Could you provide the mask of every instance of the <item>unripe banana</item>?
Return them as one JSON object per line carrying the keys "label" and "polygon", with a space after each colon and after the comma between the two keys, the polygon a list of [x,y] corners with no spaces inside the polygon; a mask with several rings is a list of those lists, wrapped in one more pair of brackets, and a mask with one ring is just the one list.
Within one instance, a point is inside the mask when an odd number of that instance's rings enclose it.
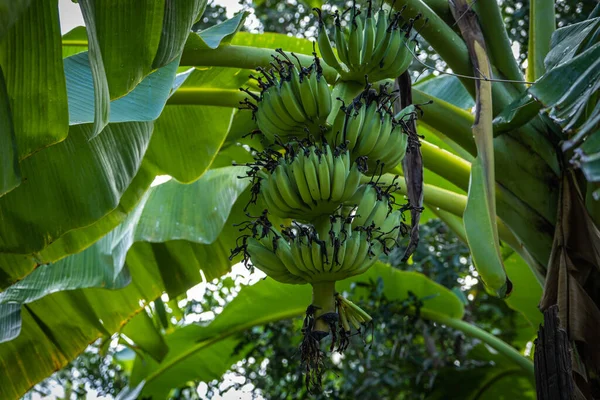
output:
{"label": "unripe banana", "polygon": [[304,172],[304,165],[306,157],[302,154],[298,154],[291,166],[297,188],[300,195],[304,203],[309,206],[312,206],[314,201],[307,183]]}
{"label": "unripe banana", "polygon": [[248,238],[247,250],[250,255],[252,263],[255,267],[259,269],[272,278],[282,283],[299,284],[308,283],[300,277],[291,274],[277,256],[273,252],[266,248],[254,238]]}
{"label": "unripe banana", "polygon": [[292,253],[291,247],[287,241],[280,237],[277,242],[277,247],[275,253],[279,258],[285,266],[289,272],[303,279],[308,282],[310,282],[315,273],[312,274],[299,267],[296,261],[301,261],[295,258]]}
{"label": "unripe banana", "polygon": [[354,163],[346,179],[344,191],[342,196],[342,200],[351,198],[357,190],[360,182],[361,174],[358,164]]}
{"label": "unripe banana", "polygon": [[304,111],[295,94],[290,80],[285,80],[281,85],[280,92],[280,96],[284,104],[285,109],[287,110],[296,123],[303,124],[309,118],[305,115]]}
{"label": "unripe banana", "polygon": [[333,51],[325,26],[321,10],[317,8],[312,9],[317,13],[318,17],[319,32],[318,33],[317,42],[322,56],[325,62],[330,66],[338,70],[343,70],[337,59]]}
{"label": "unripe banana", "polygon": [[361,226],[365,226],[366,222],[377,203],[377,193],[375,188],[369,184],[365,184],[367,185],[363,185],[362,190],[357,191],[355,197],[360,196],[360,201],[357,205],[353,223],[354,227]]}
{"label": "unripe banana", "polygon": [[363,41],[361,59],[361,65],[363,69],[364,69],[371,58],[373,52],[373,48],[375,37],[375,27],[372,15],[372,5],[369,1],[368,7],[367,14],[363,31]]}
{"label": "unripe banana", "polygon": [[[331,182],[329,166],[326,153],[320,156],[317,156],[318,162],[317,168],[321,199],[326,201],[330,199],[331,193]],[[331,152],[326,147],[325,150]]]}
{"label": "unripe banana", "polygon": [[315,241],[313,241],[311,245],[310,244],[311,254],[313,264],[318,271],[325,271],[324,268],[324,263],[323,256],[321,250],[321,246]]}
{"label": "unripe banana", "polygon": [[309,155],[304,160],[304,174],[312,199],[316,202],[321,200],[321,196],[317,174],[315,166],[315,160],[316,156],[314,152],[314,148],[311,148]]}
{"label": "unripe banana", "polygon": [[334,157],[334,176],[331,193],[331,202],[339,202],[343,197],[345,189],[346,177],[346,169],[343,160],[342,156]]}
{"label": "unripe banana", "polygon": [[[303,107],[307,116],[310,118],[316,117],[318,115],[318,111],[317,98],[318,94],[315,86],[315,91],[313,92],[310,76],[305,74],[301,77],[300,86],[300,91],[302,102]],[[310,75],[315,74],[314,70]]]}

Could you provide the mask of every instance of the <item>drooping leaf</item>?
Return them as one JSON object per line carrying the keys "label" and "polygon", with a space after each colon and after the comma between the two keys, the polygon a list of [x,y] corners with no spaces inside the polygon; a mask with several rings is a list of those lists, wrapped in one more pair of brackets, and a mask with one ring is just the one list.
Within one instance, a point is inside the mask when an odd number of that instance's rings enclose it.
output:
{"label": "drooping leaf", "polygon": [[31,4],[31,0],[0,0],[0,41],[4,35],[12,26],[18,19],[23,11]]}
{"label": "drooping leaf", "polygon": [[[143,307],[166,291],[176,289],[181,293],[201,281],[198,269],[203,269],[206,276],[212,278],[222,275],[221,264],[213,263],[215,251],[209,252],[203,257],[193,259],[189,253],[180,251],[185,241],[170,241],[165,244],[180,243],[174,247],[169,259],[161,259],[159,263],[137,262],[131,257],[136,251],[135,247],[147,244],[138,242],[127,254],[127,271],[131,277],[132,283],[122,289],[112,290],[90,288],[53,293],[24,306],[22,310],[22,326],[20,335],[15,339],[0,345],[0,365],[18,365],[0,376],[0,399],[18,398],[34,384],[63,366],[81,352],[91,342],[101,335],[107,335],[119,331],[125,323],[137,314]],[[209,248],[218,245],[228,263],[226,271],[231,264],[227,257],[229,249],[235,246],[234,221],[238,221],[248,198],[241,198],[234,208],[235,218],[224,223],[219,216],[211,217],[209,212],[201,211],[210,217],[203,219],[202,224],[220,224],[225,229],[211,245],[189,244],[189,249]],[[226,180],[225,172],[221,172],[223,189],[220,194],[224,204],[232,204],[231,198],[241,195],[238,189],[228,190],[226,185],[231,184],[238,188],[236,168],[230,167],[230,176]],[[6,333],[15,327],[10,322],[20,310],[12,305],[4,314],[0,314],[0,332]],[[143,207],[158,207],[162,205],[148,202]],[[189,274],[192,268],[197,268],[195,277]],[[173,226],[186,221],[169,221]],[[179,263],[168,262],[176,258]],[[194,199],[188,198],[193,205]],[[154,227],[160,232],[160,226]],[[160,245],[155,243],[148,246]]]}
{"label": "drooping leaf", "polygon": [[445,101],[459,108],[470,110],[475,104],[473,100],[462,84],[459,79],[453,76],[445,75],[440,75],[442,76],[433,77],[416,82],[414,86],[418,90]]}
{"label": "drooping leaf", "polygon": [[[467,239],[475,266],[484,283],[487,290],[500,297],[504,297],[510,293],[512,285],[505,272],[499,247],[499,238],[496,217],[496,183],[492,121],[493,116],[492,101],[492,86],[490,81],[476,81],[476,101],[475,120],[472,127],[473,135],[477,149],[477,156],[472,164],[467,203],[463,217]],[[487,57],[485,44],[482,33],[474,13],[470,12],[466,2],[460,2],[453,11],[455,18],[467,45],[474,71],[478,71],[485,76],[491,76],[491,66]]]}
{"label": "drooping leaf", "polygon": [[537,115],[541,109],[541,104],[534,99],[529,93],[525,92],[518,98],[510,104],[499,114],[494,118],[493,123],[494,135],[507,132],[517,129],[528,122]]}
{"label": "drooping leaf", "polygon": [[154,324],[153,320],[148,315],[143,309],[142,311],[129,321],[124,327],[121,333],[125,335],[134,342],[136,347],[142,350],[149,355],[155,360],[159,362],[162,360],[168,351],[168,348],[161,333]]}
{"label": "drooping leaf", "polygon": [[242,27],[246,17],[248,14],[245,12],[240,12],[233,17],[223,22],[206,29],[198,33],[198,35],[190,35],[188,41],[190,40],[197,45],[199,43],[201,48],[206,48],[215,49],[222,45],[229,44],[234,36]]}
{"label": "drooping leaf", "polygon": [[87,27],[86,32],[89,39],[89,53],[87,59],[91,72],[93,87],[93,93],[94,127],[92,132],[90,138],[97,136],[104,128],[108,124],[108,120],[110,112],[110,91],[106,68],[104,64],[103,56],[99,38],[97,34],[97,25],[95,15],[95,0],[83,0],[80,4],[81,11]]}
{"label": "drooping leaf", "polygon": [[72,126],[66,140],[34,155],[21,162],[23,181],[21,185],[0,199],[0,252],[27,254],[41,250],[67,231],[88,225],[103,217],[118,206],[121,197],[138,171],[152,132],[152,124],[144,121],[108,125],[102,133],[92,140],[88,141],[91,125]]}
{"label": "drooping leaf", "polygon": [[[284,285],[268,278],[251,286],[244,287],[240,293],[208,327],[189,325],[166,336],[169,352],[161,364],[148,359],[136,361],[130,384],[135,385],[145,380],[143,395],[151,395],[157,398],[164,398],[169,390],[189,380],[198,379],[207,381],[218,378],[242,355],[231,354],[239,341],[238,337],[240,333],[254,326],[289,318],[298,317],[304,314],[311,298],[311,291],[309,285]],[[462,302],[449,290],[428,279],[424,275],[413,272],[404,272],[380,263],[374,266],[366,273],[338,283],[337,288],[340,292],[348,290],[352,282],[363,282],[371,280],[383,279],[385,296],[389,299],[406,299],[410,290],[419,298],[424,298],[424,309],[453,318],[462,318],[464,311]],[[360,289],[356,297],[362,297]]]}
{"label": "drooping leaf", "polygon": [[207,0],[177,1],[179,0],[165,0],[165,7],[163,25],[159,46],[153,64],[153,68],[159,68],[169,63],[178,58],[182,51],[189,33],[194,22],[200,18],[205,9],[207,4]]}
{"label": "drooping leaf", "polygon": [[0,66],[0,196],[4,195],[19,185],[21,181],[21,177],[16,140],[13,126],[8,94],[6,88],[2,69]]}
{"label": "drooping leaf", "polygon": [[[143,209],[144,201],[128,217],[123,224],[112,231],[92,246],[82,252],[63,259],[54,264],[42,265],[24,278],[0,293],[0,316],[8,305],[17,304],[21,305],[30,303],[52,293],[83,288],[100,287],[112,289],[125,287],[131,280],[128,271],[124,271],[125,257],[134,240],[134,229]],[[11,332],[17,334],[13,336],[6,336],[0,337],[0,342],[5,342],[14,339],[19,332],[12,328]],[[20,321],[14,321],[15,324],[20,325]]]}
{"label": "drooping leaf", "polygon": [[85,26],[78,26],[73,29],[62,36],[62,43],[63,59],[68,57],[88,50],[88,43],[87,32]]}
{"label": "drooping leaf", "polygon": [[526,81],[533,82],[543,75],[545,71],[544,60],[550,49],[550,40],[556,28],[555,6],[555,2],[551,0],[532,0],[530,3],[528,55],[528,65],[526,73]]}
{"label": "drooping leaf", "polygon": [[165,0],[105,0],[101,1],[91,0],[79,1],[86,24],[88,39],[93,48],[98,43],[98,53],[90,58],[93,64],[103,66],[111,99],[116,99],[128,93],[147,75],[153,70],[152,66],[160,44],[165,8]]}
{"label": "drooping leaf", "polygon": [[102,218],[90,225],[81,228],[70,230],[39,252],[31,254],[18,254],[0,253],[0,290],[5,288],[22,279],[38,265],[43,264],[53,263],[71,254],[77,253],[90,246],[122,222],[137,204],[149,188],[156,174],[154,170],[147,165],[144,161],[141,167],[122,197],[118,207]]}
{"label": "drooping leaf", "polygon": [[[211,164],[224,142],[229,130],[233,115],[233,108],[193,105],[185,105],[185,99],[175,102],[170,101],[155,125],[155,131],[148,152],[148,159],[164,173],[172,176],[182,182],[192,182],[202,175]],[[230,91],[237,95],[242,93],[237,89],[247,81],[248,72],[240,69],[215,67],[201,70],[197,69],[190,73],[183,83],[179,86],[172,99],[186,97],[193,99],[203,98],[214,93],[218,96],[223,96],[223,91]]]}
{"label": "drooping leaf", "polygon": [[[147,76],[131,91],[125,96],[110,102],[110,111],[105,122],[151,121],[158,118],[165,105],[175,79],[178,63],[178,59]],[[74,125],[95,122],[95,87],[93,83],[93,72],[88,61],[89,52],[81,52],[64,60],[66,78],[68,91],[70,124]],[[90,139],[96,136],[91,134]]]}
{"label": "drooping leaf", "polygon": [[600,17],[556,30],[552,38],[552,48],[546,60],[547,67],[552,68],[529,89],[530,93],[543,104],[550,117],[557,123],[569,137],[562,145],[563,152],[575,148],[571,162],[582,169],[587,179],[592,182],[600,181],[600,141],[594,140],[600,129],[600,103],[597,98],[600,86]]}
{"label": "drooping leaf", "polygon": [[64,140],[68,131],[67,95],[61,55],[61,42],[57,0],[32,0],[31,4],[20,16],[18,20],[6,33],[0,43],[0,66],[3,70],[6,89],[8,93],[19,159],[21,160],[39,150]]}

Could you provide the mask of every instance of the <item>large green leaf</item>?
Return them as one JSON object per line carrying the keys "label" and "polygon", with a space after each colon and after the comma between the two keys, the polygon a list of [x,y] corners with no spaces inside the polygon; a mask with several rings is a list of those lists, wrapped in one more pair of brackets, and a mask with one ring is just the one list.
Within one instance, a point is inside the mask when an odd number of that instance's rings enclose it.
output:
{"label": "large green leaf", "polygon": [[68,138],[64,141],[32,156],[21,162],[23,181],[21,185],[0,199],[0,252],[28,254],[42,249],[69,230],[88,225],[103,217],[118,206],[121,197],[138,171],[152,132],[152,122],[131,122],[107,125],[102,134],[88,142],[91,125],[71,126]]}
{"label": "large green leaf", "polygon": [[[134,241],[149,241],[153,244],[139,243],[128,257],[129,263],[139,262],[141,266],[153,263],[158,271],[161,265],[179,266],[180,274],[167,274],[162,277],[167,292],[174,297],[187,288],[188,283],[200,280],[200,269],[205,269],[205,275],[212,279],[220,276],[228,270],[231,263],[228,256],[229,249],[235,247],[236,231],[228,226],[224,229],[227,219],[231,217],[230,222],[244,218],[239,212],[245,204],[245,197],[232,218],[230,215],[234,205],[250,181],[235,178],[244,173],[245,167],[230,167],[211,171],[193,185],[183,185],[173,181],[154,188],[149,194],[149,200],[140,202],[123,223],[86,250],[62,259],[56,263],[40,266],[24,278],[0,293],[0,315],[8,311],[6,304],[27,304],[54,292],[94,287],[120,288],[129,283],[129,275],[123,268],[126,256]],[[19,319],[13,319],[10,329],[0,327],[0,331],[18,334]],[[11,340],[15,336],[0,336],[0,342]],[[170,204],[169,212],[165,212],[165,204]]]}
{"label": "large green leaf", "polygon": [[74,28],[70,31],[62,36],[62,46],[63,58],[65,58],[88,50],[88,45],[87,32],[85,26],[79,26]]}
{"label": "large green leaf", "polygon": [[57,0],[33,0],[31,6],[21,14],[19,19],[8,31],[0,43],[0,66],[3,71],[11,108],[19,160],[24,158],[43,148],[64,140],[68,131],[67,96],[62,60],[61,42]]}
{"label": "large green leaf", "polygon": [[[267,324],[274,321],[301,316],[306,310],[311,298],[310,285],[284,285],[268,278],[251,286],[244,287],[239,294],[209,326],[205,327],[197,325],[189,325],[166,336],[169,352],[161,364],[147,358],[137,360],[131,378],[131,385],[135,386],[144,379],[146,383],[142,395],[165,398],[171,388],[177,387],[188,380],[198,379],[207,381],[218,378],[242,355],[232,355],[233,350],[239,341],[239,335],[254,326]],[[364,282],[381,278],[384,283],[384,292],[388,299],[404,299],[408,297],[408,291],[412,291],[417,297],[425,299],[423,308],[432,313],[458,319],[462,318],[464,311],[462,302],[449,290],[437,284],[420,273],[401,271],[380,263],[372,267],[367,273],[339,283],[336,288],[340,291],[348,290],[353,282]],[[360,290],[356,297],[361,297]]]}
{"label": "large green leaf", "polygon": [[[127,269],[122,269],[122,273],[128,273],[133,281],[123,289],[111,290],[90,288],[57,292],[25,305],[21,311],[22,325],[20,336],[0,345],[0,365],[18,365],[0,376],[0,399],[18,398],[34,384],[65,364],[72,359],[97,337],[119,331],[121,327],[147,304],[165,291],[170,292],[176,289],[180,293],[201,281],[199,269],[212,279],[226,271],[217,271],[221,264],[213,262],[213,252],[208,251],[203,258],[181,251],[184,241],[174,241],[160,233],[165,225],[168,232],[173,232],[169,225],[185,224],[185,220],[168,220],[163,224],[155,225],[156,232],[152,233],[152,237],[163,237],[168,241],[166,245],[177,243],[168,254],[170,258],[160,258],[158,263],[146,262],[137,251],[136,246],[144,247],[145,243],[136,243],[127,254]],[[222,232],[211,245],[196,244],[187,248],[197,250],[201,247],[210,248],[215,245],[227,250],[235,245],[233,221],[238,221],[248,198],[242,197],[233,209],[235,215],[231,221],[222,221],[222,212],[212,215],[191,197],[186,197],[188,210],[196,207],[198,212],[207,216],[197,229],[205,229],[205,224],[223,227]],[[232,205],[235,198],[239,196],[249,182],[240,182],[235,178],[240,172],[241,167],[230,167],[216,171],[221,177],[219,191],[215,192],[223,203]],[[0,315],[0,332],[8,336],[15,328],[15,324],[10,322],[19,316],[19,308],[10,302]],[[162,207],[165,214],[162,196],[152,197],[155,191],[160,191],[161,185],[154,188],[142,211],[154,213]],[[160,359],[160,347],[156,347],[156,342],[148,341],[148,350]],[[125,223],[116,230],[129,230],[142,226],[146,221],[135,226]],[[66,274],[53,276],[67,282],[71,278]],[[103,257],[94,261],[111,263],[114,259]],[[127,248],[114,255],[122,260]],[[80,270],[91,275],[94,271],[80,266]],[[209,173],[193,185],[200,185],[203,178],[210,179]],[[64,264],[70,258],[81,257],[82,253],[66,258]],[[190,274],[191,268],[197,268],[195,277]],[[153,252],[153,247],[161,243],[147,244]],[[96,278],[91,276],[85,279],[89,282]],[[228,269],[231,264],[225,254]],[[48,266],[56,268],[59,263]],[[104,264],[106,271],[112,270]],[[91,252],[91,247],[83,253]],[[72,273],[81,273],[73,269]],[[144,233],[150,228],[143,228]]]}
{"label": "large green leaf", "polygon": [[4,35],[12,26],[17,20],[20,16],[23,11],[31,4],[31,0],[0,0],[0,41]]}
{"label": "large green leaf", "polygon": [[[224,142],[229,130],[232,120],[234,109],[230,108],[181,104],[167,106],[155,125],[155,131],[148,152],[148,159],[164,173],[172,176],[182,182],[190,182],[199,178],[211,164]],[[190,73],[185,80],[178,88],[176,93],[196,99],[215,93],[220,93],[224,90],[229,90],[238,95],[240,87],[248,80],[248,72],[240,69],[214,67],[206,69],[197,69]]]}
{"label": "large green leaf", "polygon": [[5,288],[22,279],[38,265],[56,262],[68,255],[77,253],[87,248],[122,222],[148,189],[155,176],[155,171],[143,162],[137,174],[124,193],[118,206],[104,217],[92,224],[81,228],[70,230],[39,252],[30,255],[18,254],[0,253],[0,290]]}
{"label": "large green leaf", "polygon": [[[133,243],[135,226],[140,217],[144,201],[133,211],[123,223],[92,246],[82,252],[63,259],[56,263],[40,266],[20,281],[0,293],[0,316],[7,311],[7,304],[11,309],[14,304],[27,304],[56,292],[85,288],[100,287],[111,289],[122,288],[131,282],[128,271],[123,270],[127,251]],[[14,336],[0,336],[0,342],[4,342],[14,339],[19,333],[21,322],[20,318],[12,318],[10,329],[0,326],[0,332],[2,331],[14,334]]]}
{"label": "large green leaf", "polygon": [[[170,94],[174,82],[178,64],[178,59],[148,75],[131,91],[126,95],[110,103],[110,111],[105,122],[151,121],[158,118],[162,111]],[[93,70],[90,69],[89,56],[88,52],[82,52],[64,59],[65,74],[68,92],[70,125],[74,125],[95,122],[95,89],[93,81]],[[96,134],[92,134],[89,138],[93,138]]]}
{"label": "large green leaf", "polygon": [[80,3],[83,15],[86,22],[88,38],[92,49],[97,42],[99,52],[90,58],[92,63],[103,67],[111,99],[116,99],[128,93],[147,75],[153,70],[152,66],[160,44],[165,8],[165,0],[81,0]]}
{"label": "large green leaf", "polygon": [[2,69],[0,66],[0,197],[19,185],[21,181],[21,176],[18,157],[18,153],[14,129],[13,126],[8,94],[6,88]]}
{"label": "large green leaf", "polygon": [[169,63],[178,58],[182,51],[189,33],[193,24],[200,18],[205,9],[207,4],[207,0],[193,0],[189,1],[169,0],[165,0],[165,11],[159,46],[153,64],[153,68],[159,68]]}
{"label": "large green leaf", "polygon": [[454,105],[462,109],[470,109],[474,106],[474,102],[458,78],[447,75],[442,75],[437,77],[431,76],[415,83],[414,88]]}
{"label": "large green leaf", "polygon": [[592,182],[600,181],[600,141],[596,140],[600,127],[600,103],[597,98],[600,86],[600,17],[557,30],[553,36],[552,43],[553,47],[546,60],[546,66],[552,68],[534,84],[530,87],[529,92],[542,103],[551,118],[560,125],[564,132],[569,134],[569,139],[562,144],[563,151],[575,149],[571,162],[580,167],[588,180]]}

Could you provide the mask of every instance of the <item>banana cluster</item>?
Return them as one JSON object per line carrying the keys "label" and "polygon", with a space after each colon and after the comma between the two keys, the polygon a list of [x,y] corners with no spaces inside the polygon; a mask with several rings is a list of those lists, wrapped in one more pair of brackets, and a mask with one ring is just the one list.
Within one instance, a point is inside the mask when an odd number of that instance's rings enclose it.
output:
{"label": "banana cluster", "polygon": [[368,170],[373,171],[389,172],[398,165],[405,156],[408,139],[408,135],[403,121],[395,119],[392,112],[392,94],[387,92],[383,86],[378,93],[368,87],[348,105],[343,105],[335,119],[333,127],[328,136],[333,143],[344,143],[351,152],[353,158],[366,157]]}
{"label": "banana cluster", "polygon": [[271,214],[284,218],[291,218],[302,221],[310,221],[318,217],[333,213],[341,202],[345,202],[353,196],[358,188],[361,175],[365,170],[360,163],[351,162],[350,152],[342,146],[333,149],[325,142],[323,145],[313,145],[300,149],[295,154],[280,158],[270,174],[264,171],[258,171],[260,192]]}
{"label": "banana cluster", "polygon": [[419,17],[405,21],[402,17],[401,12],[392,12],[381,8],[373,18],[372,3],[369,0],[366,16],[362,17],[361,12],[355,5],[351,8],[350,27],[342,27],[342,18],[336,10],[334,24],[334,38],[337,57],[333,50],[332,45],[326,29],[322,10],[314,9],[317,13],[319,21],[318,41],[319,49],[325,62],[337,70],[343,80],[351,80],[362,82],[366,74],[372,82],[388,78],[395,78],[399,76],[410,66],[416,43],[411,37],[411,31],[415,22]]}
{"label": "banana cluster", "polygon": [[332,108],[331,90],[323,74],[319,59],[315,57],[314,63],[307,68],[295,65],[283,51],[279,52],[285,58],[273,57],[276,61],[270,70],[257,69],[263,75],[259,77],[249,76],[256,81],[261,91],[259,97],[250,91],[243,89],[258,103],[255,104],[247,100],[244,105],[253,110],[255,119],[258,127],[268,141],[272,143],[276,141],[276,138],[284,139],[291,136],[305,136],[309,133],[318,138],[326,124],[326,120]]}
{"label": "banana cluster", "polygon": [[349,200],[328,217],[311,224],[303,224],[297,223],[280,231],[272,227],[267,218],[263,216],[259,223],[262,229],[253,229],[251,234],[245,240],[246,261],[280,282],[292,284],[315,283],[341,280],[365,272],[378,258],[382,252],[388,252],[397,242],[402,215],[400,210],[394,210],[392,206],[393,200],[388,191],[373,183],[362,184]]}

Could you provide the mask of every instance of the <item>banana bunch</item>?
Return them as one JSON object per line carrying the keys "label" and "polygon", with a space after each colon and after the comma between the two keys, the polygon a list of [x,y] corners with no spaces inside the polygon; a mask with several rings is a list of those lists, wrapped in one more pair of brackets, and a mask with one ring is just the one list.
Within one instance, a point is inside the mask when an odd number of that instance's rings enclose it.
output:
{"label": "banana bunch", "polygon": [[361,12],[354,3],[351,8],[350,27],[342,27],[342,18],[336,10],[334,25],[334,39],[337,52],[337,57],[334,52],[326,29],[323,15],[321,9],[314,9],[318,17],[318,35],[317,42],[321,53],[325,62],[337,70],[342,80],[363,82],[365,74],[373,82],[388,78],[395,78],[401,75],[411,64],[416,42],[410,38],[412,29],[415,22],[420,16],[405,22],[401,15],[402,11],[394,12],[381,8],[374,18],[372,8],[372,1],[369,0],[365,18],[361,16]]}
{"label": "banana bunch", "polygon": [[[283,283],[296,284],[327,282],[333,282],[364,273],[378,258],[385,246],[384,235],[374,227],[354,227],[353,218],[338,214],[330,218],[330,224],[323,224],[318,228],[312,225],[295,224],[295,228],[286,228],[281,233],[272,228],[273,233],[265,236],[248,237],[246,243],[247,261],[274,279]],[[382,226],[390,226],[397,221],[397,215],[393,212],[388,219],[384,219]]]}
{"label": "banana bunch", "polygon": [[278,138],[284,138],[294,136],[304,136],[311,134],[316,137],[320,136],[326,125],[326,120],[332,108],[331,90],[323,74],[319,59],[315,54],[315,62],[307,68],[295,65],[283,51],[278,50],[284,58],[274,57],[275,63],[270,64],[274,67],[269,70],[261,68],[256,69],[263,75],[259,77],[250,74],[250,78],[255,79],[261,91],[260,97],[246,89],[242,89],[258,103],[255,104],[246,99],[243,103],[246,107],[252,109],[254,117],[260,130],[268,141],[272,143]]}
{"label": "banana bunch", "polygon": [[403,121],[395,119],[392,113],[392,94],[387,92],[383,86],[379,93],[368,87],[347,106],[343,105],[335,119],[333,127],[329,134],[329,139],[336,143],[345,143],[354,158],[366,156],[368,170],[375,170],[380,169],[382,173],[389,172],[399,164],[405,156],[408,139],[408,135]]}
{"label": "banana bunch", "polygon": [[325,142],[323,145],[312,145],[300,149],[296,152],[287,153],[288,157],[280,157],[276,164],[272,164],[266,171],[257,171],[259,179],[260,192],[271,214],[282,218],[291,218],[303,221],[310,221],[315,218],[330,214],[338,208],[341,203],[354,196],[365,168],[361,162],[352,162],[350,152],[341,145],[333,149]]}

